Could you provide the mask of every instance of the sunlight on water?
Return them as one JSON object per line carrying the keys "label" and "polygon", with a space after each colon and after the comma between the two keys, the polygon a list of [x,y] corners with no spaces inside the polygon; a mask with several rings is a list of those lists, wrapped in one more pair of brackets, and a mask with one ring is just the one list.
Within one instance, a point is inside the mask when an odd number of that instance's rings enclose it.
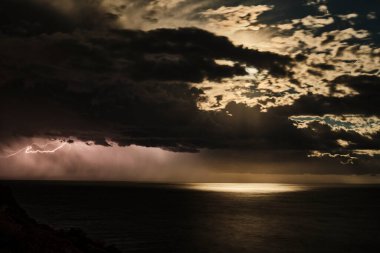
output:
{"label": "sunlight on water", "polygon": [[281,184],[271,183],[195,183],[186,185],[186,188],[191,189],[202,191],[224,192],[247,193],[276,193],[285,192],[300,191],[305,189],[305,187],[300,185]]}

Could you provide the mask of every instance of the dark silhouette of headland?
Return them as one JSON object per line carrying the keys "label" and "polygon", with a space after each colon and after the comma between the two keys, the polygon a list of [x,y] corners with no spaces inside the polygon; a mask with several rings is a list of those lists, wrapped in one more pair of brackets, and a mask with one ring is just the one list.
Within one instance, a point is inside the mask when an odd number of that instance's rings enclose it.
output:
{"label": "dark silhouette of headland", "polygon": [[50,227],[48,225],[40,224],[32,218],[28,216],[26,212],[20,207],[14,198],[11,191],[8,187],[0,185],[0,253],[120,253],[120,251],[112,246],[107,246],[100,242],[93,241],[87,237],[83,231],[79,229],[57,230]]}

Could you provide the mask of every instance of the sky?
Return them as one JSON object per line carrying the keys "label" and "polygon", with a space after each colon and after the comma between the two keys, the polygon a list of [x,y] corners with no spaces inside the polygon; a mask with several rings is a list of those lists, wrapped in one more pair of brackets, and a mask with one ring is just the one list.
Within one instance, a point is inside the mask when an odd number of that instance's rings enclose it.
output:
{"label": "sky", "polygon": [[322,0],[239,0],[233,1],[217,0],[2,0],[0,4],[0,179],[109,180],[179,182],[380,182],[380,100],[380,12],[380,3],[375,0],[358,1]]}

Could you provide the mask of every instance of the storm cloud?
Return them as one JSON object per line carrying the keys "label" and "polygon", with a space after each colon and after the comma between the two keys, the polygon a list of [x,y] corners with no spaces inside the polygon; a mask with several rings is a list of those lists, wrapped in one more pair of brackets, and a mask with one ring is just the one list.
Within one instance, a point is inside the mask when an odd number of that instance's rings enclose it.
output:
{"label": "storm cloud", "polygon": [[[309,173],[328,173],[332,170],[317,169],[328,166],[335,167],[335,173],[377,173],[380,168],[376,151],[380,149],[380,130],[375,130],[379,116],[378,101],[380,83],[378,72],[369,70],[371,65],[368,59],[352,70],[362,71],[359,75],[347,67],[339,67],[328,54],[339,46],[346,45],[336,53],[338,61],[349,63],[342,55],[346,52],[362,52],[364,48],[354,48],[351,44],[365,32],[350,31],[350,36],[345,32],[337,31],[334,20],[327,11],[330,6],[316,8],[314,4],[303,5],[305,9],[313,9],[315,17],[292,16],[292,22],[282,23],[268,17],[270,10],[278,11],[279,4],[250,6],[246,5],[213,7],[200,0],[196,15],[185,14],[191,27],[174,26],[172,22],[166,26],[155,26],[169,9],[181,10],[189,3],[180,1],[158,7],[157,1],[150,1],[148,6],[138,1],[133,5],[110,7],[109,1],[87,1],[81,4],[75,1],[7,0],[0,3],[0,139],[1,147],[23,138],[43,138],[108,146],[126,146],[135,145],[160,148],[171,151],[192,152],[206,151],[201,154],[212,162],[214,157],[226,157],[224,151],[232,155],[239,154],[241,163],[268,163],[299,164],[283,171],[293,173],[306,164],[317,164]],[[276,40],[276,46],[286,44],[286,50],[260,50],[251,43],[240,45],[242,32],[253,35],[261,29],[281,32],[281,37]],[[153,8],[150,19],[144,16],[145,26],[128,25],[125,12],[129,7],[147,13]],[[283,40],[296,37],[289,30],[303,29],[299,35],[305,41],[292,51]],[[237,37],[223,33],[218,25],[234,27]],[[373,130],[368,136],[360,133],[363,120]],[[321,48],[313,48],[308,36],[310,31],[315,31],[314,37]],[[243,26],[237,18],[244,14],[251,16]],[[373,49],[368,55],[376,59],[378,52]],[[281,169],[273,171],[266,166],[268,172],[280,173]],[[352,17],[341,17],[341,22],[345,22]],[[247,26],[256,27],[247,32]],[[349,117],[351,121],[340,118]]]}

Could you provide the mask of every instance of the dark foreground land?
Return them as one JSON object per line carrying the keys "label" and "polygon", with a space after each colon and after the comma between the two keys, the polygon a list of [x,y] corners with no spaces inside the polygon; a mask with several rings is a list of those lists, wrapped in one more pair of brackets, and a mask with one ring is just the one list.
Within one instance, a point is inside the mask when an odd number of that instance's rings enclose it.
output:
{"label": "dark foreground land", "polygon": [[38,224],[35,220],[28,216],[24,210],[19,206],[13,197],[9,187],[0,186],[0,253],[116,253],[120,251],[112,247],[106,247],[100,243],[88,239],[82,231],[78,229],[62,230],[55,230],[46,225]]}

